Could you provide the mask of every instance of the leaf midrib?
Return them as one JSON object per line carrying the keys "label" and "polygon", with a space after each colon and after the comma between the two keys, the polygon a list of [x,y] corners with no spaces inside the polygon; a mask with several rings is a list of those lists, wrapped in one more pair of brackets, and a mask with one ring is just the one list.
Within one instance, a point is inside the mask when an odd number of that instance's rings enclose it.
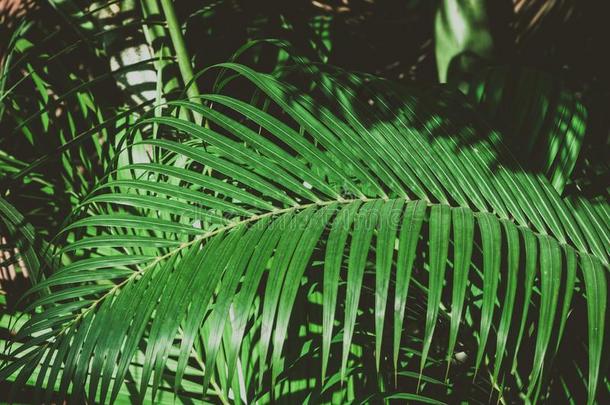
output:
{"label": "leaf midrib", "polygon": [[[223,232],[229,231],[239,226],[246,225],[268,217],[285,214],[313,207],[322,207],[334,204],[349,204],[357,202],[367,202],[400,200],[402,198],[373,197],[375,198],[365,197],[366,198],[329,200],[291,206],[286,208],[276,209],[270,211],[263,214],[256,214],[244,219],[232,222],[224,226],[194,237],[191,241],[185,242],[167,253],[156,258],[147,265],[136,271],[124,280],[114,286],[110,290],[94,301],[61,329],[57,335],[61,335],[74,324],[91,311],[99,304],[122,287],[156,265],[163,260],[176,254],[184,249],[204,240],[210,238]],[[554,235],[544,234],[533,230],[528,227],[520,225],[509,219],[501,218],[495,213],[484,212],[487,215],[491,215],[501,223],[507,223],[520,229],[531,233],[536,236],[543,236],[554,239],[559,246],[571,249],[578,255],[583,255],[589,257],[593,257],[597,259],[593,253],[581,251],[567,243],[559,241]],[[438,206],[447,206],[452,209],[458,208],[449,204],[441,203],[434,203],[426,200],[406,199],[407,202],[418,201],[425,203],[427,207]],[[476,218],[483,213],[473,210],[472,207],[461,207],[471,210]],[[607,267],[604,263],[600,263],[605,267]]]}

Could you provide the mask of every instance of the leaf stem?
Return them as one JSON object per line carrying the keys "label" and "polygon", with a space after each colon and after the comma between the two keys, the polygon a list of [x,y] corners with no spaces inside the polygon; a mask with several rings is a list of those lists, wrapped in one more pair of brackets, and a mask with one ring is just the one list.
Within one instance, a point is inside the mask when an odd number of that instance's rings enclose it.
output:
{"label": "leaf stem", "polygon": [[[175,53],[182,79],[186,88],[186,93],[189,99],[195,100],[195,102],[200,102],[200,93],[196,81],[193,80],[194,76],[190,58],[185,43],[180,24],[176,15],[172,0],[159,0],[164,13],[170,37]],[[202,119],[199,113],[192,112],[196,122],[200,123]],[[151,2],[156,0],[147,0]]]}

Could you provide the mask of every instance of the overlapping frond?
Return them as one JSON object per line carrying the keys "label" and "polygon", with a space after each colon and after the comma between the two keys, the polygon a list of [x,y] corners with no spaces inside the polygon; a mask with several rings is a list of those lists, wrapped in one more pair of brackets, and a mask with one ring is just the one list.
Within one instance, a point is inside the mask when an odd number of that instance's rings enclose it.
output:
{"label": "overlapping frond", "polygon": [[519,70],[504,68],[486,68],[473,77],[468,86],[467,94],[485,117],[498,126],[505,135],[505,142],[509,143],[513,152],[524,166],[545,173],[554,188],[561,193],[570,179],[584,141],[587,124],[587,110],[575,94],[567,90],[561,82],[544,73],[525,69]]}

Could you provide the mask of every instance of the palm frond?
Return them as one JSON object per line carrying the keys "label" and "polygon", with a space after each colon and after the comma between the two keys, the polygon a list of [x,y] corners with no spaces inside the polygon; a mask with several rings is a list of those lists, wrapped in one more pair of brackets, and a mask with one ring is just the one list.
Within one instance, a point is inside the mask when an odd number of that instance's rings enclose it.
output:
{"label": "palm frond", "polygon": [[[167,378],[178,393],[191,395],[188,383],[195,381],[199,395],[208,393],[224,403],[237,397],[266,402],[288,397],[300,355],[321,356],[314,386],[302,385],[323,395],[325,382],[377,384],[365,371],[354,371],[350,359],[367,356],[362,347],[370,347],[377,371],[383,378],[382,361],[393,361],[394,375],[383,383],[382,397],[435,403],[423,373],[454,357],[456,341],[467,330],[476,340],[474,374],[489,366],[492,387],[518,375],[523,396],[538,397],[568,318],[574,284],[586,298],[588,317],[588,403],[596,399],[606,311],[608,252],[599,241],[608,239],[607,223],[591,224],[591,218],[564,202],[543,175],[523,172],[498,141],[499,137],[452,97],[437,99],[428,93],[355,74],[320,72],[308,92],[239,64],[225,63],[218,66],[238,74],[233,77],[251,85],[267,98],[260,106],[224,94],[202,95],[201,102],[179,101],[168,104],[203,116],[206,126],[172,116],[144,118],[131,130],[135,133],[157,123],[165,136],[135,140],[128,148],[143,146],[155,161],[122,165],[81,203],[69,228],[81,237],[61,250],[86,258],[63,268],[43,284],[54,292],[42,295],[34,305],[42,311],[21,330],[26,342],[10,351],[11,360],[0,372],[0,380],[15,374],[17,381],[26,381],[38,367],[37,388],[45,388],[47,401],[56,390],[58,399],[106,403],[116,400],[136,358],[143,359],[141,372],[135,376],[137,398],[155,397]],[[321,328],[307,344],[299,345],[310,332],[302,331],[302,300],[311,301],[316,289],[322,292],[317,305],[308,302],[321,317]],[[404,326],[409,297],[425,296],[423,333],[413,337]],[[419,389],[410,391],[392,385],[415,369]],[[449,341],[437,348],[440,321],[449,321]],[[523,354],[526,340],[533,343],[533,363],[522,365]],[[457,119],[443,115],[445,102],[460,112]],[[520,320],[517,343],[507,337],[516,333],[510,319]],[[513,359],[513,373],[500,365]],[[444,286],[450,276],[454,281],[451,291]],[[517,289],[525,299],[517,306]],[[535,337],[527,331],[535,324]]]}

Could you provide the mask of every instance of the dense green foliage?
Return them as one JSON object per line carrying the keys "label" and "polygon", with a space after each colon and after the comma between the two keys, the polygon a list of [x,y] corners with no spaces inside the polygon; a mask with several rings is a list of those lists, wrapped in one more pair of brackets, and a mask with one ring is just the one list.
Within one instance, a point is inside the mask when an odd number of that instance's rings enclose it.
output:
{"label": "dense green foliage", "polygon": [[[438,76],[451,82],[442,86],[421,81],[397,81],[333,66],[332,22],[342,24],[336,13],[296,15],[301,3],[275,21],[273,11],[230,1],[180,8],[177,1],[116,2],[85,8],[77,2],[49,2],[44,23],[28,16],[15,31],[4,60],[1,83],[0,208],[3,271],[27,274],[28,292],[14,290],[18,303],[5,302],[3,349],[0,378],[7,390],[1,400],[34,403],[182,402],[187,403],[433,403],[604,403],[607,398],[607,280],[610,256],[610,210],[602,179],[608,173],[595,148],[595,130],[584,101],[562,78],[532,69],[485,66],[484,58],[492,57],[491,42],[456,39],[493,35],[477,22],[487,20],[486,9],[459,8],[454,1],[441,2],[436,17]],[[253,34],[239,43],[204,62],[188,25],[180,27],[181,18],[206,24],[209,42],[231,15],[241,16]],[[475,63],[451,65],[451,60],[476,53]],[[414,15],[422,10],[421,2],[411,1],[404,6]],[[71,34],[52,30],[71,24]],[[259,39],[271,35],[298,41]],[[468,32],[454,33],[456,23]]]}

